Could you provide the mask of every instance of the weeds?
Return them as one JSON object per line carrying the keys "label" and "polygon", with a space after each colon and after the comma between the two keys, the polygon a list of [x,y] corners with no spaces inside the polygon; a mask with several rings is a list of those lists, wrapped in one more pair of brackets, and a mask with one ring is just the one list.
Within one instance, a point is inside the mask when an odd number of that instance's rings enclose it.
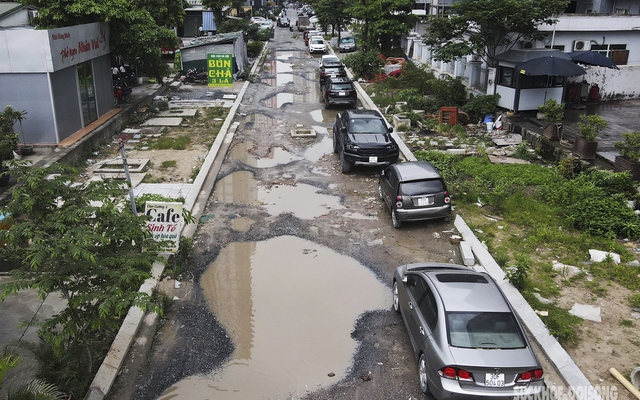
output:
{"label": "weeds", "polygon": [[177,165],[177,161],[175,160],[164,160],[166,161],[162,161],[161,166],[160,164],[159,169],[163,170],[171,168],[175,168]]}
{"label": "weeds", "polygon": [[174,138],[172,137],[160,137],[152,144],[152,148],[162,150],[162,149],[185,150],[191,142],[191,137],[184,135],[182,135]]}

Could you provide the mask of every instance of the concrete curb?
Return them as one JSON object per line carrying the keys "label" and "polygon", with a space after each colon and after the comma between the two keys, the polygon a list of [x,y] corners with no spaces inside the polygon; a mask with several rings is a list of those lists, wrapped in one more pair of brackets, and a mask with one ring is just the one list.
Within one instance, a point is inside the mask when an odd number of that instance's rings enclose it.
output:
{"label": "concrete curb", "polygon": [[[221,149],[225,143],[230,143],[234,135],[238,124],[232,124],[242,99],[250,82],[245,81],[218,134],[208,153],[188,195],[185,200],[185,208],[192,212],[195,222],[183,227],[181,236],[188,237],[193,237],[197,228],[197,224],[212,191],[218,171],[214,167],[214,162],[219,155]],[[103,400],[109,392],[140,327],[145,315],[143,311],[137,307],[133,307],[129,311],[106,356],[88,390],[85,400]],[[152,265],[152,276],[143,283],[139,291],[150,294],[158,285],[165,267],[165,263],[157,262]],[[253,75],[262,62],[268,50],[268,45],[265,45],[260,55],[251,69]]]}
{"label": "concrete curb", "polygon": [[564,382],[569,388],[574,390],[575,398],[587,400],[601,400],[600,396],[574,362],[570,356],[553,336],[549,332],[546,326],[520,293],[506,278],[504,272],[481,242],[475,236],[464,220],[459,215],[455,217],[454,225],[465,241],[469,243],[480,265],[473,266],[475,269],[489,273],[498,284],[518,315],[520,319],[557,371]]}

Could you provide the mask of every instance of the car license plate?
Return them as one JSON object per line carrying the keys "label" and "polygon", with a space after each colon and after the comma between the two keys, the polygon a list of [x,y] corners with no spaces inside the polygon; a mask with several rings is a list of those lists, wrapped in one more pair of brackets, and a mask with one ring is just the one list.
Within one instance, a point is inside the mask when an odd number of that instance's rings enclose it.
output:
{"label": "car license plate", "polygon": [[420,197],[418,198],[417,199],[417,205],[420,206],[426,206],[434,204],[434,197]]}
{"label": "car license plate", "polygon": [[339,94],[339,96],[344,96],[347,94],[343,91],[341,91],[337,94]]}
{"label": "car license plate", "polygon": [[504,387],[505,383],[504,382],[504,374],[494,373],[486,373],[485,384],[485,386],[490,387]]}
{"label": "car license plate", "polygon": [[377,163],[378,161],[378,157],[369,157],[369,162],[372,163]]}

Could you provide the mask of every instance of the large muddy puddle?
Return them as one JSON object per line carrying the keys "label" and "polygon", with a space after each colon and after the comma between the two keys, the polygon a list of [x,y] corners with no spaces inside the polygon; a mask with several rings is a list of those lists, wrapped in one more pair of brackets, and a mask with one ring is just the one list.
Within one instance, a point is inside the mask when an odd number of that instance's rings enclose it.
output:
{"label": "large muddy puddle", "polygon": [[179,382],[165,392],[159,399],[288,399],[336,383],[347,374],[357,343],[350,335],[359,316],[368,310],[386,309],[391,307],[391,293],[368,269],[353,259],[339,254],[326,247],[292,236],[283,236],[259,242],[232,243],[224,249],[203,275],[200,282],[206,301],[219,320],[226,328],[236,347],[231,359],[222,369],[207,375],[192,376]]}
{"label": "large muddy puddle", "polygon": [[333,210],[345,209],[338,197],[320,193],[321,189],[311,185],[300,183],[293,185],[274,185],[269,188],[258,186],[251,172],[245,171],[239,171],[228,175],[217,182],[214,191],[214,198],[218,201],[225,203],[231,203],[245,205],[262,206],[271,215],[277,215],[283,213],[290,213],[301,219],[313,219],[326,214]]}

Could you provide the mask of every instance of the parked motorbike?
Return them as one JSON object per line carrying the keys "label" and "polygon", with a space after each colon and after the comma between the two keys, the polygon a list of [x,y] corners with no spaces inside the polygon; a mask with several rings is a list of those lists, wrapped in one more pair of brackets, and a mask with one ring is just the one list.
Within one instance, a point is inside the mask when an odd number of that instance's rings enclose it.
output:
{"label": "parked motorbike", "polygon": [[206,83],[208,82],[208,78],[207,73],[203,67],[199,72],[194,68],[188,70],[186,75],[181,79],[185,83]]}
{"label": "parked motorbike", "polygon": [[124,79],[120,78],[113,79],[114,102],[114,106],[119,104],[128,102],[131,98],[132,92],[132,87]]}

